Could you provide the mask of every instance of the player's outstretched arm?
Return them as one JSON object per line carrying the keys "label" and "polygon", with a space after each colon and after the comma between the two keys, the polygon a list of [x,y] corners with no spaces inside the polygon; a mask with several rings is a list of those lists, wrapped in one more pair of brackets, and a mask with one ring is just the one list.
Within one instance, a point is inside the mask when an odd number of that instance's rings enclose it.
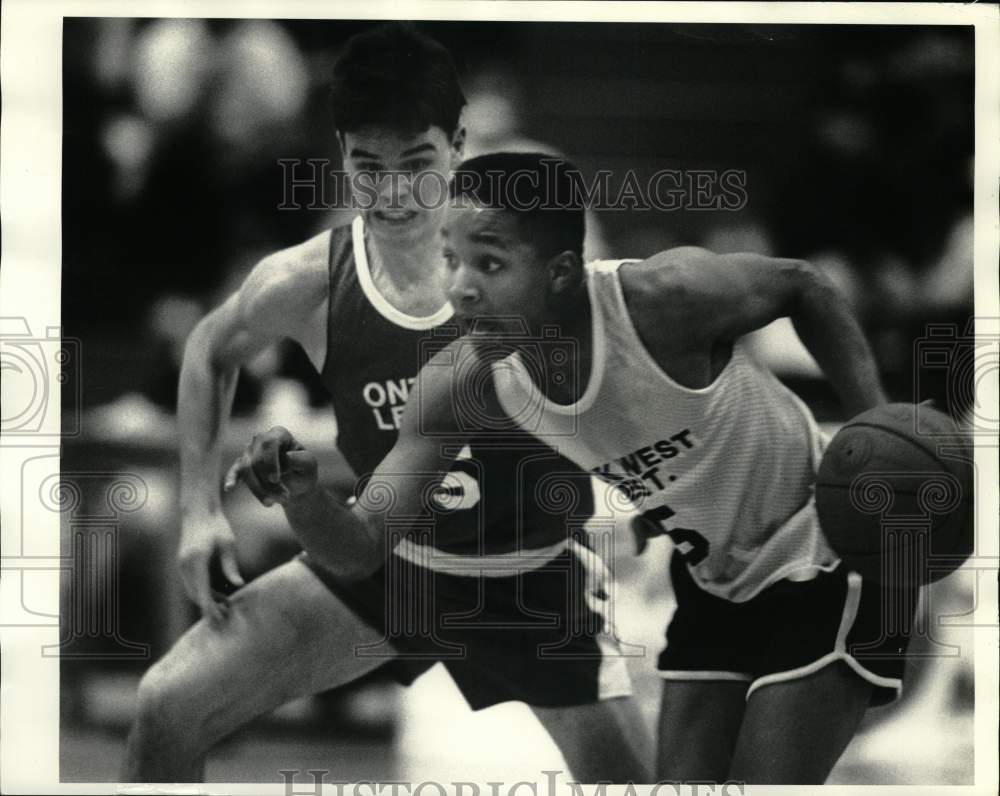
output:
{"label": "player's outstretched arm", "polygon": [[221,452],[240,366],[277,340],[287,337],[301,340],[306,331],[300,327],[313,305],[325,301],[326,271],[312,268],[309,262],[280,253],[265,259],[257,266],[237,292],[200,322],[187,341],[179,382],[178,405],[181,475],[181,536],[178,557],[185,591],[209,619],[218,620],[225,614],[225,602],[214,598],[209,577],[212,558],[217,555],[224,576],[235,586],[243,585],[236,563],[234,535],[221,510],[219,487]]}
{"label": "player's outstretched arm", "polygon": [[241,480],[264,505],[282,504],[290,525],[313,561],[342,581],[358,580],[375,573],[384,563],[391,546],[390,536],[405,535],[413,520],[429,516],[433,510],[430,500],[436,487],[446,475],[458,450],[465,444],[466,434],[459,430],[452,404],[454,369],[441,366],[440,354],[433,366],[420,371],[403,416],[396,444],[370,476],[362,479],[364,487],[356,502],[350,507],[319,483],[316,460],[287,429],[278,426],[256,437],[226,474],[225,488],[230,491]]}
{"label": "player's outstretched arm", "polygon": [[816,267],[804,260],[769,257],[750,253],[719,255],[703,250],[689,249],[674,267],[663,271],[663,278],[689,317],[683,327],[710,340],[733,340],[742,335],[761,328],[781,317],[790,317],[799,336],[835,389],[848,415],[852,416],[886,401],[875,361],[865,336],[848,303],[831,280]]}

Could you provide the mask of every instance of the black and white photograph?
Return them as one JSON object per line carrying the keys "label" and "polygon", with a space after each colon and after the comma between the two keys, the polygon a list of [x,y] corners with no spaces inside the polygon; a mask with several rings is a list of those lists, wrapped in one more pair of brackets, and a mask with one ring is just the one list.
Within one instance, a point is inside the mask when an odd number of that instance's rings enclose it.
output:
{"label": "black and white photograph", "polygon": [[356,796],[742,795],[788,786],[904,786],[994,794],[998,786],[998,489],[1000,338],[1000,11],[994,6],[906,3],[618,3],[41,2],[13,0],[2,11],[0,354],[2,368],[0,645],[3,650],[0,787],[6,793],[257,793]]}

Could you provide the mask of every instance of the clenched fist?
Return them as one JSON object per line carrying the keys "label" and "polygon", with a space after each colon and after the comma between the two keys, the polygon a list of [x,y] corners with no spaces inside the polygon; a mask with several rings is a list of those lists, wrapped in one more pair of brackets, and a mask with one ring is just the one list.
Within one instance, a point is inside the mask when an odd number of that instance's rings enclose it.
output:
{"label": "clenched fist", "polygon": [[266,432],[254,436],[252,441],[227,472],[224,483],[224,490],[230,492],[239,481],[243,481],[258,500],[266,506],[271,506],[277,503],[284,505],[289,499],[316,489],[318,466],[315,456],[303,447],[285,427],[275,426]]}

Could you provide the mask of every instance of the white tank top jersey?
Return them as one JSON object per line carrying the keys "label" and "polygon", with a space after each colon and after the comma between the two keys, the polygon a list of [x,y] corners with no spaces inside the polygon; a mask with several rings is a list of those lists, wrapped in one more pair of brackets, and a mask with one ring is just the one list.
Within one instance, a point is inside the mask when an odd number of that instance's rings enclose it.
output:
{"label": "white tank top jersey", "polygon": [[711,385],[700,389],[684,388],[663,372],[639,338],[626,307],[618,273],[622,261],[598,261],[585,266],[593,318],[593,359],[590,380],[577,404],[563,405],[545,399],[517,353],[494,365],[493,375],[501,405],[511,417],[526,419],[522,426],[583,468],[626,489],[638,511],[662,525],[685,558],[694,579],[706,592],[731,601],[744,602],[778,579],[807,580],[839,563],[820,531],[813,498],[813,481],[826,441],[807,407],[737,341],[729,362]]}

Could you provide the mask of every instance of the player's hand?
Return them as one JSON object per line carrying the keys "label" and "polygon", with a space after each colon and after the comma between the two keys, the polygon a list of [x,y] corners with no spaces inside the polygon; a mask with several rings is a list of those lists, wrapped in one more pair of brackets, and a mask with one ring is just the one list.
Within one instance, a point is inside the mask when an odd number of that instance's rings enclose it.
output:
{"label": "player's hand", "polygon": [[266,506],[285,503],[291,498],[314,490],[317,485],[318,464],[315,456],[301,445],[288,430],[279,425],[265,432],[255,436],[244,452],[229,469],[224,480],[224,491],[231,491],[240,481],[244,482],[259,501]]}
{"label": "player's hand", "polygon": [[238,569],[235,548],[235,537],[227,520],[219,511],[206,513],[185,519],[182,529],[178,560],[182,580],[187,596],[198,605],[203,615],[211,621],[219,621],[228,616],[227,595],[245,584]]}

